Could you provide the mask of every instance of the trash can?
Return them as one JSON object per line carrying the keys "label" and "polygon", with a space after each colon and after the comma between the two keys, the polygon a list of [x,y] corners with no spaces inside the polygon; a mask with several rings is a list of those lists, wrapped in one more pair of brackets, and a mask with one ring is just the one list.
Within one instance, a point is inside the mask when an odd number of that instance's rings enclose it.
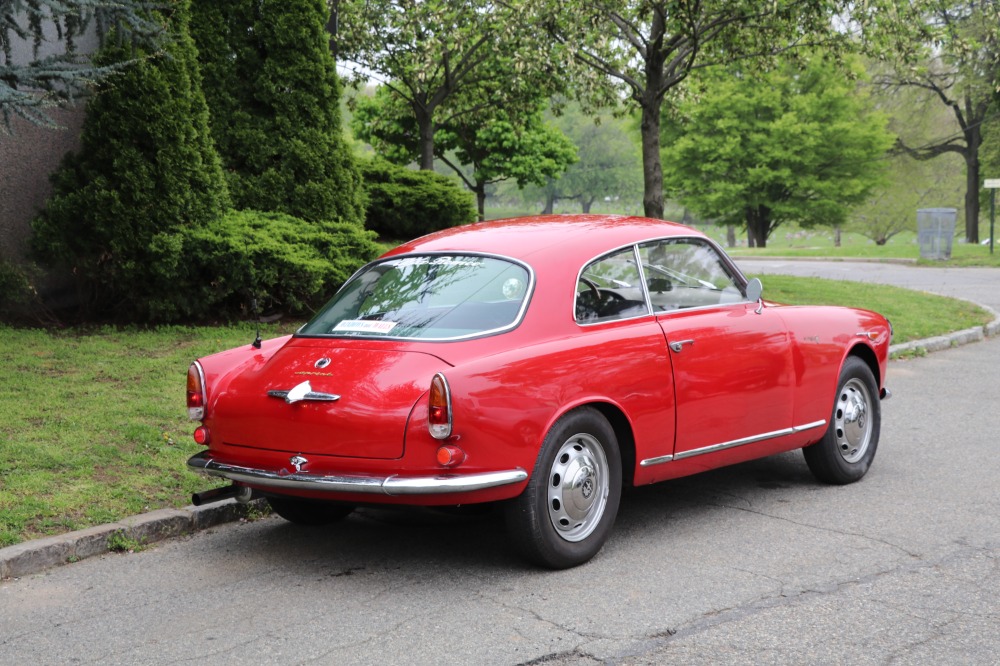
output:
{"label": "trash can", "polygon": [[917,210],[918,237],[920,248],[920,257],[924,259],[947,260],[951,258],[952,246],[956,223],[956,208],[926,208]]}

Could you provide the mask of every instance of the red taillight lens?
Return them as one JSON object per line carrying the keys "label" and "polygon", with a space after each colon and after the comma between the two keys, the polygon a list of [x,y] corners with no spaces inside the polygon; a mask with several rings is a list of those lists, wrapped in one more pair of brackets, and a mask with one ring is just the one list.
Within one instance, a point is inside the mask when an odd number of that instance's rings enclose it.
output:
{"label": "red taillight lens", "polygon": [[429,395],[429,403],[428,426],[431,436],[437,439],[447,439],[452,433],[452,415],[450,390],[444,375],[437,373],[432,380]]}
{"label": "red taillight lens", "polygon": [[208,445],[210,441],[210,434],[208,428],[204,426],[199,426],[193,433],[193,438],[196,443],[202,445]]}
{"label": "red taillight lens", "polygon": [[196,362],[189,367],[187,377],[187,401],[188,415],[191,420],[202,420],[205,415],[205,387],[204,374],[200,365]]}

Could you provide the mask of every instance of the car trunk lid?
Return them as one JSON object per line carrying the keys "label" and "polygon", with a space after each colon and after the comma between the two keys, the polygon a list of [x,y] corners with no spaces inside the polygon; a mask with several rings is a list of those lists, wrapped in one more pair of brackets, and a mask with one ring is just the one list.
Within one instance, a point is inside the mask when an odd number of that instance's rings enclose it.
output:
{"label": "car trunk lid", "polygon": [[393,348],[375,349],[332,341],[306,340],[291,341],[258,369],[246,371],[232,379],[210,408],[214,436],[231,445],[304,454],[308,453],[359,458],[392,459],[402,457],[407,418],[415,402],[426,392],[435,373],[448,367],[446,363],[430,354]]}

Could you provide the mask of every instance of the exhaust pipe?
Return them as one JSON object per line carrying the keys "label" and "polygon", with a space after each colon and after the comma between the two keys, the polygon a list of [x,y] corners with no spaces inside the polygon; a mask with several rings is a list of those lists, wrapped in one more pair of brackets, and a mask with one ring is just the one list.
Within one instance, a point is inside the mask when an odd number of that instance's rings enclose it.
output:
{"label": "exhaust pipe", "polygon": [[225,487],[211,489],[192,494],[192,504],[195,506],[201,506],[210,503],[222,501],[233,498],[241,504],[247,504],[254,496],[254,492],[252,488],[235,484]]}

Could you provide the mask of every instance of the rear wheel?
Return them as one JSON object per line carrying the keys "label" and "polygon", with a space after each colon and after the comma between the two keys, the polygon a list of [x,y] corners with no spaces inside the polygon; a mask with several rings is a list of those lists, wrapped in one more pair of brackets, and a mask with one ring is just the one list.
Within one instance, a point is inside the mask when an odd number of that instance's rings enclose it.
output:
{"label": "rear wheel", "polygon": [[517,546],[528,559],[540,565],[556,569],[572,567],[586,562],[600,550],[613,527],[620,501],[622,482],[621,460],[616,435],[608,422],[595,408],[581,408],[562,417],[547,434],[538,456],[533,474],[524,492],[507,506],[506,516],[509,533]]}
{"label": "rear wheel", "polygon": [[838,388],[828,429],[822,440],[803,449],[806,462],[814,476],[821,481],[833,484],[847,484],[858,480],[864,476],[873,461],[878,446],[880,431],[880,404],[878,388],[872,371],[864,361],[852,356],[846,360],[840,374]]}
{"label": "rear wheel", "polygon": [[267,498],[273,512],[292,523],[305,526],[320,526],[343,520],[355,509],[354,505],[309,500],[300,498],[271,496]]}

